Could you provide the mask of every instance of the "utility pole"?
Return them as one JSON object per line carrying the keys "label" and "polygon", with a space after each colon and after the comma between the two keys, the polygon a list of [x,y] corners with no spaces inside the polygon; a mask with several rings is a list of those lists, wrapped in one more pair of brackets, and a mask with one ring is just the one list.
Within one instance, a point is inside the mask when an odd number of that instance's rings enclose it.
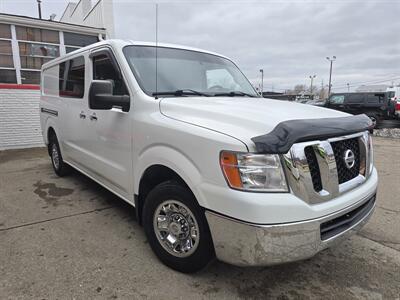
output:
{"label": "utility pole", "polygon": [[313,79],[316,78],[316,75],[310,75],[309,77],[311,81],[310,88],[310,93],[312,96],[313,92]]}
{"label": "utility pole", "polygon": [[261,77],[261,95],[263,98],[263,81],[264,73],[263,69],[260,69]]}
{"label": "utility pole", "polygon": [[332,58],[328,57],[325,58],[330,61],[330,71],[329,80],[328,93],[328,97],[329,97],[331,93],[331,89],[332,83],[331,85],[332,71],[333,61],[337,60],[336,59],[336,56],[332,56]]}
{"label": "utility pole", "polygon": [[42,0],[37,0],[38,8],[39,19],[42,19],[41,6],[41,4]]}

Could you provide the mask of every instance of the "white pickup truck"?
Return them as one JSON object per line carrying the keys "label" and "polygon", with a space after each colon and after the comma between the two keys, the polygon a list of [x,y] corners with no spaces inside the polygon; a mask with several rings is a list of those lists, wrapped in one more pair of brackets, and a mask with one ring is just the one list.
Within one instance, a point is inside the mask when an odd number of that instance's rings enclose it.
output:
{"label": "white pickup truck", "polygon": [[373,163],[373,154],[370,134],[371,122],[365,115],[351,116],[345,113],[318,107],[261,98],[235,64],[224,56],[206,51],[174,45],[108,40],[78,50],[43,64],[40,109],[42,131],[55,172],[62,177],[72,166],[134,206],[138,220],[143,226],[151,247],[160,260],[171,268],[187,273],[201,270],[215,258],[239,266],[257,266],[277,264],[309,258],[360,229],[370,217],[374,209],[378,178]]}

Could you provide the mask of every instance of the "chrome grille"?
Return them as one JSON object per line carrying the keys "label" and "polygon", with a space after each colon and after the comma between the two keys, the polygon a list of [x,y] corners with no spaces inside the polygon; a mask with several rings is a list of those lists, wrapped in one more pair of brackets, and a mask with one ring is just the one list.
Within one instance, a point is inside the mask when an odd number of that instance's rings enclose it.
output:
{"label": "chrome grille", "polygon": [[[339,184],[346,182],[358,176],[360,171],[360,153],[359,138],[354,138],[333,142],[331,143],[334,153],[337,166]],[[355,161],[354,166],[350,169],[346,167],[345,163],[343,158],[346,150],[350,150],[354,153]]]}
{"label": "chrome grille", "polygon": [[[336,197],[342,193],[354,188],[364,182],[370,173],[370,160],[371,146],[368,132],[362,132],[356,134],[328,139],[299,143],[293,145],[288,153],[283,156],[284,163],[289,184],[293,193],[305,201],[311,203],[319,203]],[[344,151],[351,150],[354,154],[354,166],[349,169],[346,166],[344,160]]]}
{"label": "chrome grille", "polygon": [[320,172],[316,155],[313,146],[308,146],[304,148],[305,154],[310,171],[312,181],[313,185],[315,191],[319,192],[323,189],[322,185],[321,176]]}

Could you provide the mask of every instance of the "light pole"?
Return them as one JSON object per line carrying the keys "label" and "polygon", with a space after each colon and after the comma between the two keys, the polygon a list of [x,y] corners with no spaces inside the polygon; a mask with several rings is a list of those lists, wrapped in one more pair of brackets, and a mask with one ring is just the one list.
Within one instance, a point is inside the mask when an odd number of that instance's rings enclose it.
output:
{"label": "light pole", "polygon": [[329,80],[328,93],[328,97],[330,96],[331,92],[331,86],[332,70],[333,61],[337,60],[336,59],[336,56],[332,56],[332,58],[328,57],[325,58],[330,61],[330,71]]}
{"label": "light pole", "polygon": [[263,98],[263,81],[264,73],[263,69],[260,69],[261,77],[261,95]]}
{"label": "light pole", "polygon": [[43,0],[37,0],[38,8],[39,19],[42,19],[41,6],[41,1]]}
{"label": "light pole", "polygon": [[310,75],[309,77],[311,81],[310,88],[310,93],[312,96],[313,90],[313,79],[316,78],[316,75]]}
{"label": "light pole", "polygon": [[348,82],[347,85],[348,93],[350,90],[350,84]]}

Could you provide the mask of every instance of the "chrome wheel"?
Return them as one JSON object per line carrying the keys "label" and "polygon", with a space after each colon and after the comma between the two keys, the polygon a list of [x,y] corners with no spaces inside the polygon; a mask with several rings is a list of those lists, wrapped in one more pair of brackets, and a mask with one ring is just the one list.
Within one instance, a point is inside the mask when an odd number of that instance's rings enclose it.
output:
{"label": "chrome wheel", "polygon": [[176,200],[168,200],[161,203],[156,210],[153,219],[153,223],[154,231],[159,242],[167,252],[177,257],[186,257],[192,254],[197,248],[199,244],[199,227],[194,215],[187,206]]}
{"label": "chrome wheel", "polygon": [[51,154],[53,164],[56,170],[57,169],[58,171],[60,164],[59,154],[58,151],[57,146],[54,142],[52,145]]}

